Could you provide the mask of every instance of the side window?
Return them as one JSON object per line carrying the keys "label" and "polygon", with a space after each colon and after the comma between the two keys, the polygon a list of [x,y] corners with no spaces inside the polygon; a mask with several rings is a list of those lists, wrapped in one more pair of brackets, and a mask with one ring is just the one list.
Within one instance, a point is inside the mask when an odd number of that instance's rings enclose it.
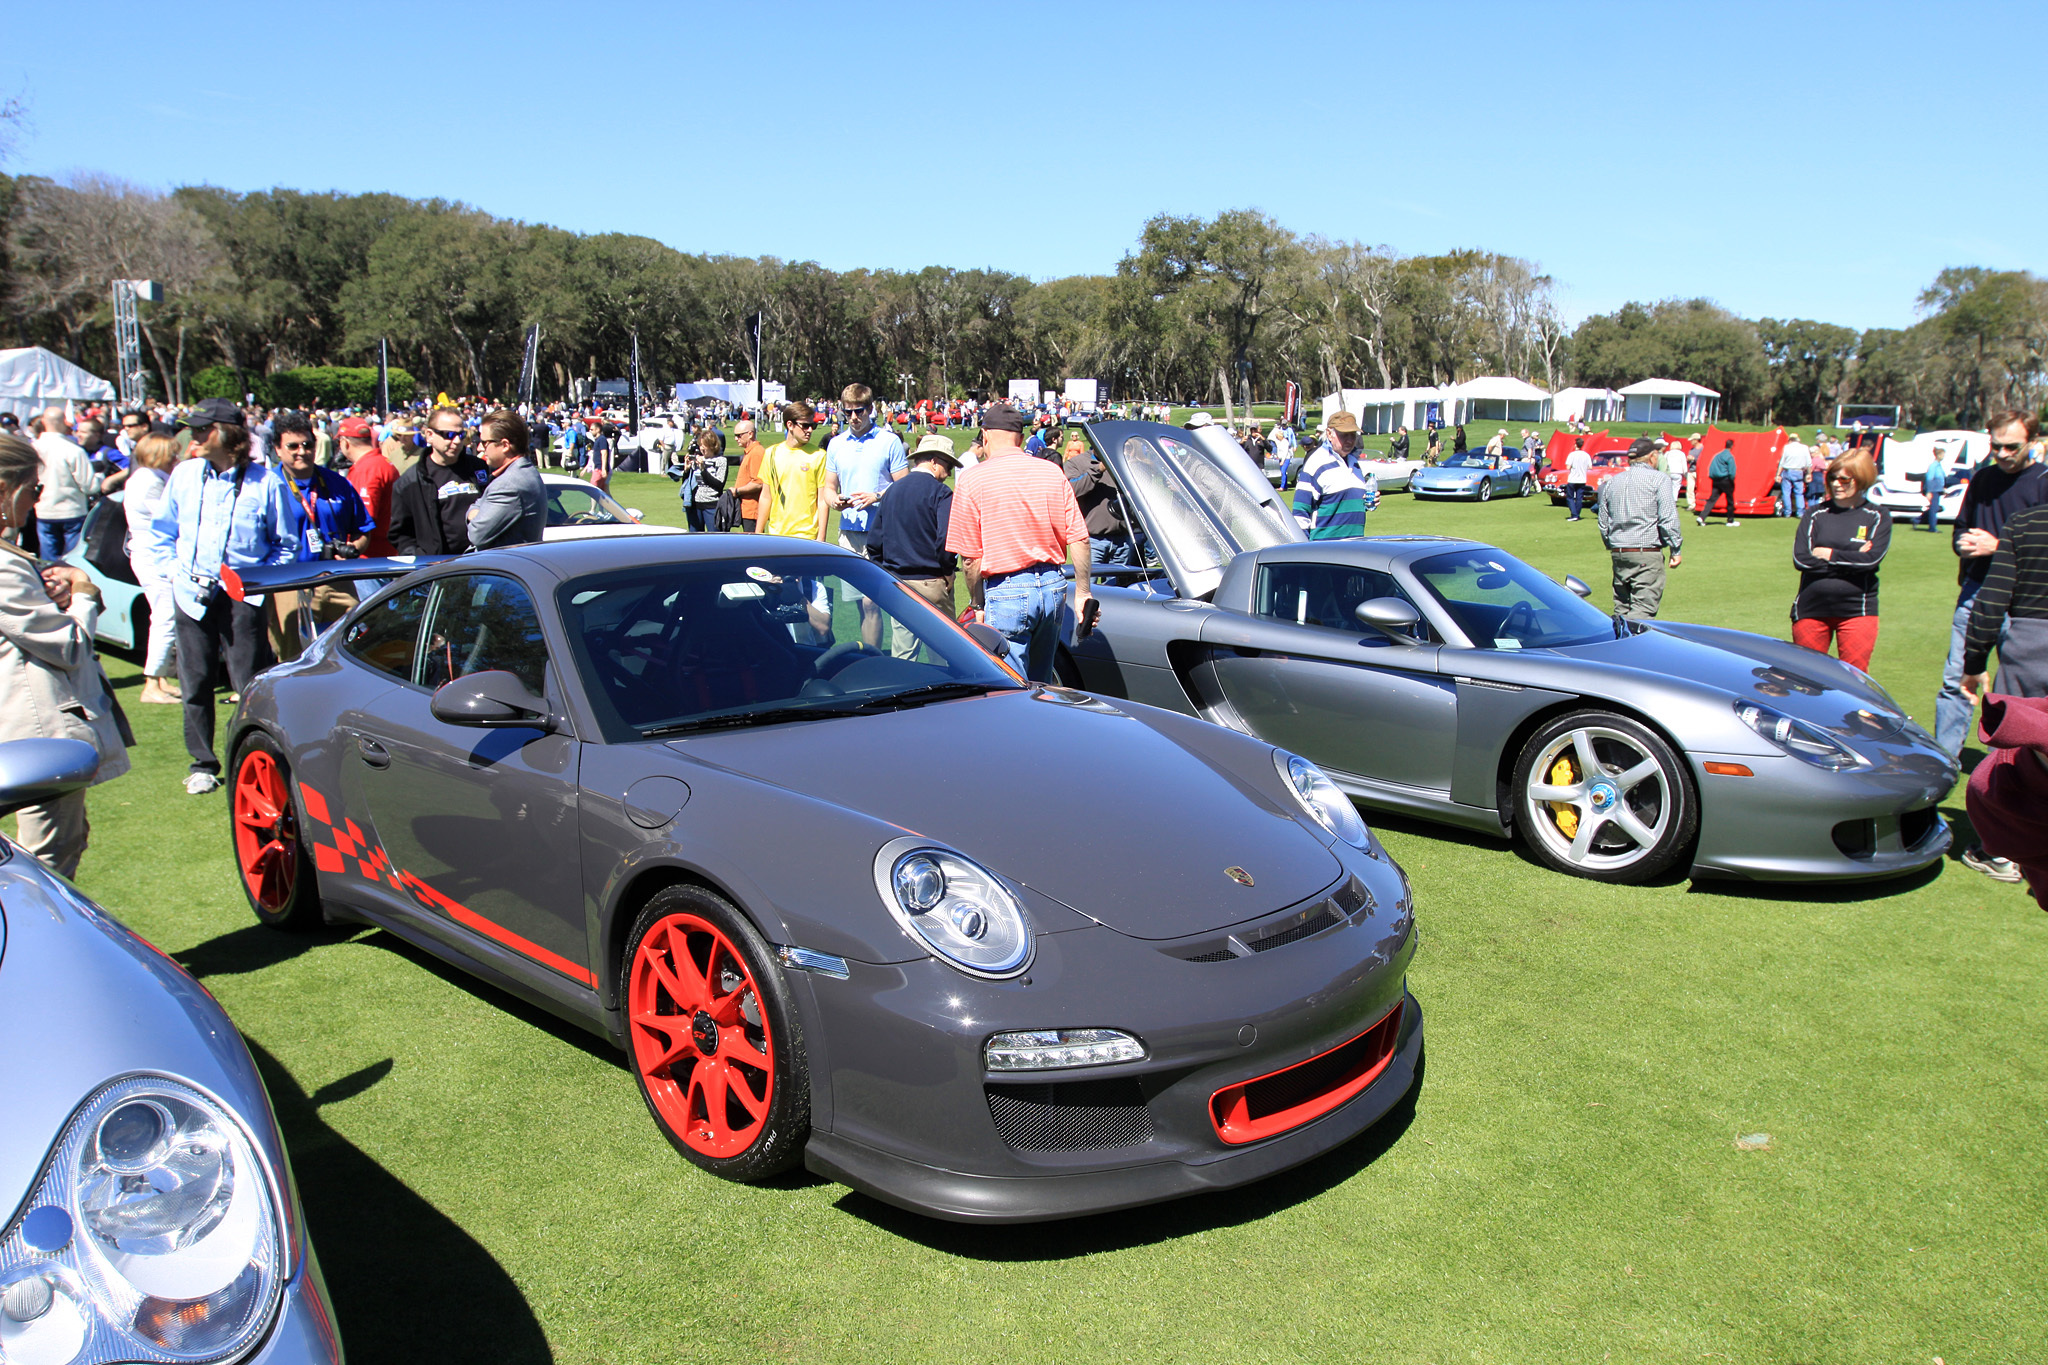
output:
{"label": "side window", "polygon": [[347,652],[368,667],[408,682],[413,680],[420,627],[433,586],[431,582],[403,590],[375,604],[348,628],[343,644]]}
{"label": "side window", "polygon": [[472,673],[500,670],[515,674],[535,695],[545,695],[547,654],[543,633],[531,597],[521,583],[504,576],[478,574],[437,579],[439,590],[426,634],[421,661],[420,681],[432,689]]}
{"label": "side window", "polygon": [[1361,603],[1379,597],[1395,597],[1408,600],[1391,575],[1383,571],[1313,563],[1286,563],[1263,566],[1255,606],[1255,614],[1277,620],[1353,632],[1361,629],[1353,613]]}

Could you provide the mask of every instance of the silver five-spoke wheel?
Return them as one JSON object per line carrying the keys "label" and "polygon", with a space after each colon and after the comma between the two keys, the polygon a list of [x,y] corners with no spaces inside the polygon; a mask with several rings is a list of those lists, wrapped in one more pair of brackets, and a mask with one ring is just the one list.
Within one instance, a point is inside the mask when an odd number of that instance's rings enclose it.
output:
{"label": "silver five-spoke wheel", "polygon": [[1675,863],[1690,843],[1697,825],[1697,808],[1689,776],[1679,757],[1661,737],[1632,719],[1606,712],[1582,711],[1555,719],[1539,729],[1525,747],[1516,769],[1517,822],[1535,855],[1559,870],[1601,880],[1636,882],[1656,876]]}

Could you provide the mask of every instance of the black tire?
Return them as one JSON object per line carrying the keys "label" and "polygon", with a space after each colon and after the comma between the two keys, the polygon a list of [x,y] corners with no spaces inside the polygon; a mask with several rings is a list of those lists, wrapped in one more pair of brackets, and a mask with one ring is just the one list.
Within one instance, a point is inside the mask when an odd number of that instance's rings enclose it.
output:
{"label": "black tire", "polygon": [[[1586,709],[1559,716],[1541,726],[1530,738],[1516,761],[1511,792],[1513,822],[1522,840],[1539,860],[1558,871],[1595,880],[1632,885],[1661,876],[1688,854],[1698,831],[1699,806],[1688,764],[1659,734],[1633,719],[1605,710]],[[1585,771],[1588,752],[1602,773],[1588,782]]]}
{"label": "black tire", "polygon": [[305,843],[287,756],[267,735],[254,731],[237,749],[229,771],[229,810],[231,842],[245,895],[259,922],[273,928],[295,931],[314,929],[323,923],[316,869]]}
{"label": "black tire", "polygon": [[1486,502],[1491,500],[1494,494],[1493,485],[1490,478],[1483,478],[1478,488],[1477,501]]}
{"label": "black tire", "polygon": [[[810,1083],[801,1026],[780,966],[760,933],[728,900],[702,887],[673,886],[656,893],[636,920],[622,965],[629,1064],[654,1123],[680,1154],[711,1175],[738,1182],[766,1179],[799,1165],[809,1133]],[[676,969],[676,953],[689,957],[689,972]],[[690,998],[701,983],[703,998]]]}

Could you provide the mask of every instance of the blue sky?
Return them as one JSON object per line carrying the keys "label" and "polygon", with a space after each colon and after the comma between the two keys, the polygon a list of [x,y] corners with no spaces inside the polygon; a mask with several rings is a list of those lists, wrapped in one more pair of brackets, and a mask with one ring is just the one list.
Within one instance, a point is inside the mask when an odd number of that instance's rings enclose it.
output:
{"label": "blue sky", "polygon": [[[1424,253],[1472,245],[1528,257],[1553,276],[1570,319],[1638,300],[1704,295],[1748,316],[1806,316],[1864,328],[1910,324],[1915,295],[1950,264],[2048,270],[2048,223],[2037,63],[2048,33],[2048,3],[1608,4],[1039,4],[1030,6],[371,3],[340,6],[223,3],[19,5],[10,13],[0,92],[24,95],[33,121],[7,170],[52,175],[96,169],[155,186],[376,190],[463,200],[495,214],[585,231],[641,232],[688,251],[814,259],[832,267],[996,266],[1041,278],[1112,269],[1150,215],[1259,207],[1293,229]],[[84,34],[97,54],[137,53],[134,68],[85,83]]]}

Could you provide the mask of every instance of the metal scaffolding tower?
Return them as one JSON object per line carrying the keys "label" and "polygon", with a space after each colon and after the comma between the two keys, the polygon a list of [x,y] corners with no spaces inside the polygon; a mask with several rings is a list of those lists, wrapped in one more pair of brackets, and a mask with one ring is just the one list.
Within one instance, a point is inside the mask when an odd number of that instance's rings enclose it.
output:
{"label": "metal scaffolding tower", "polygon": [[144,401],[146,372],[143,364],[137,310],[138,301],[160,302],[162,298],[161,286],[153,280],[112,280],[112,289],[118,357],[120,403],[125,408],[139,407]]}

